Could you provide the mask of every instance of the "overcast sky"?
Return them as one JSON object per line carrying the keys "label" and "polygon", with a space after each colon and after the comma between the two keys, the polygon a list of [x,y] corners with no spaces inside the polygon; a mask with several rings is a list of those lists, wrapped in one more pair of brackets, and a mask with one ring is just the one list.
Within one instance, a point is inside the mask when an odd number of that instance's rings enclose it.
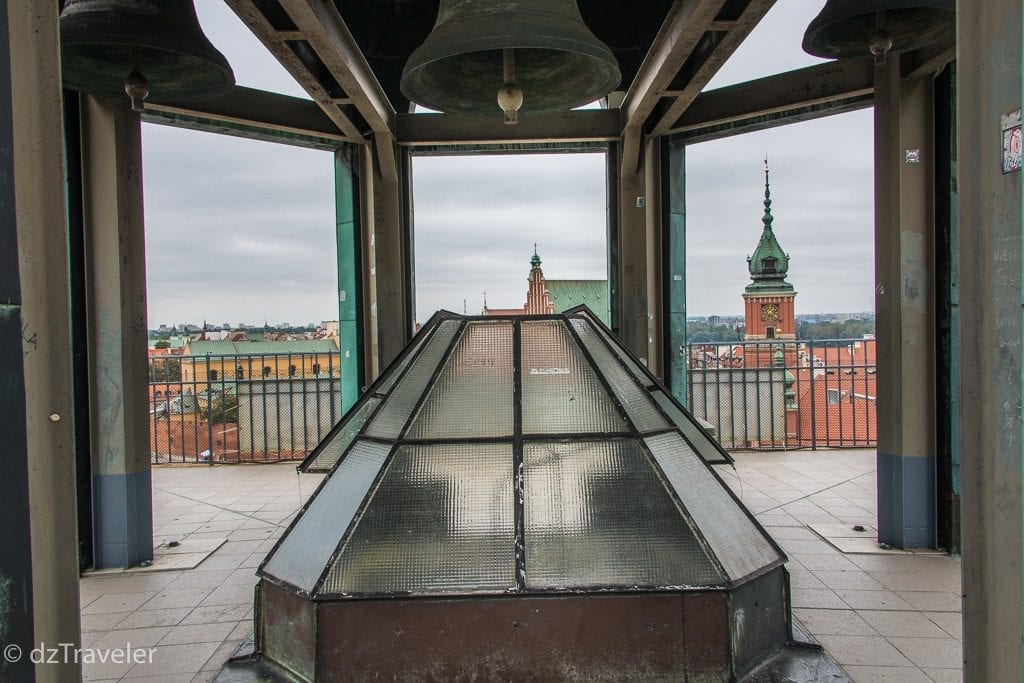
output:
{"label": "overcast sky", "polygon": [[[304,323],[337,318],[332,157],[327,153],[146,124],[143,131],[150,325],[195,322]],[[763,194],[762,160],[767,153],[771,167],[774,226],[780,243],[792,258],[789,279],[798,290],[797,313],[872,309],[872,124],[869,110],[688,147],[687,168],[688,309],[691,316],[742,312],[741,291],[748,281],[745,259],[760,237]],[[606,274],[605,173],[602,153],[487,157],[417,157],[413,158],[418,319],[425,320],[438,307],[479,312],[485,290],[491,307],[522,306],[533,245],[536,241],[548,278],[604,278]],[[710,85],[717,87],[816,63],[799,49],[802,31],[824,3],[820,0],[781,0]],[[239,84],[304,97],[301,90],[220,0],[196,1],[204,31],[230,61]]]}

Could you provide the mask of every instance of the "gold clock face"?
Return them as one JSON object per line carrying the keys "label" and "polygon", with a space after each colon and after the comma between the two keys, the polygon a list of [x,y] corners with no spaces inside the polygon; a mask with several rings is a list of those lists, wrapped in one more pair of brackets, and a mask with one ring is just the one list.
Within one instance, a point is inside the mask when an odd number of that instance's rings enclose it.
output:
{"label": "gold clock face", "polygon": [[779,321],[779,306],[776,304],[762,304],[761,310],[762,320],[770,322]]}

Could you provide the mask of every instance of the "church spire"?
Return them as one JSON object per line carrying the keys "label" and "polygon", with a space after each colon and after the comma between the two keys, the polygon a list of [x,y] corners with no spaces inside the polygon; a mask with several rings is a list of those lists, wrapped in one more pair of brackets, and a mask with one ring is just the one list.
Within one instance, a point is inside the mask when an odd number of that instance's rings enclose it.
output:
{"label": "church spire", "polygon": [[541,264],[541,260],[537,252],[537,243],[534,243],[534,251],[530,261],[532,268],[538,268]]}
{"label": "church spire", "polygon": [[753,282],[745,288],[749,291],[768,289],[782,291],[792,291],[792,285],[785,280],[788,271],[789,257],[782,249],[773,231],[773,217],[771,209],[770,174],[767,157],[764,161],[765,184],[764,191],[764,213],[762,219],[763,227],[759,242],[752,255],[748,257],[748,268]]}

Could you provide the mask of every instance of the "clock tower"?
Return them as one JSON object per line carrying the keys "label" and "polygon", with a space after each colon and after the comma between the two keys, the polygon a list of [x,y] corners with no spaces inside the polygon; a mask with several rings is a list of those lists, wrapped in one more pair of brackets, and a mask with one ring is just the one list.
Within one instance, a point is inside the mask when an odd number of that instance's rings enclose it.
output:
{"label": "clock tower", "polygon": [[747,258],[749,271],[752,282],[746,286],[743,296],[745,304],[745,339],[753,341],[773,339],[791,340],[796,338],[794,302],[796,293],[792,285],[785,280],[788,271],[789,257],[781,248],[773,232],[768,164],[765,160],[765,189],[763,229],[759,242],[752,255]]}

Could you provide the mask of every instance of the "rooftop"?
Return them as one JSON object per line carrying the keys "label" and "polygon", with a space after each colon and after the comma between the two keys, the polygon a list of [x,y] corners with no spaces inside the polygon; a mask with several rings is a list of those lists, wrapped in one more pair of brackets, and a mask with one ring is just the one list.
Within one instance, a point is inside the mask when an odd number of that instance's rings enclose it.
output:
{"label": "rooftop", "polygon": [[[856,681],[961,681],[960,560],[943,554],[918,554],[881,550],[868,539],[832,540],[840,545],[859,543],[859,551],[843,552],[817,533],[863,524],[870,531],[875,519],[875,452],[868,450],[735,453],[735,468],[716,466],[717,470],[788,555],[792,589],[793,616]],[[223,543],[193,570],[133,571],[86,575],[80,580],[84,647],[113,647],[130,641],[134,647],[154,647],[153,662],[140,664],[85,664],[85,680],[113,680],[160,676],[160,680],[211,681],[230,656],[252,631],[253,588],[257,566],[323,477],[319,475],[296,475],[292,464],[159,468],[153,470],[155,542],[180,541],[183,552],[201,543]]]}

